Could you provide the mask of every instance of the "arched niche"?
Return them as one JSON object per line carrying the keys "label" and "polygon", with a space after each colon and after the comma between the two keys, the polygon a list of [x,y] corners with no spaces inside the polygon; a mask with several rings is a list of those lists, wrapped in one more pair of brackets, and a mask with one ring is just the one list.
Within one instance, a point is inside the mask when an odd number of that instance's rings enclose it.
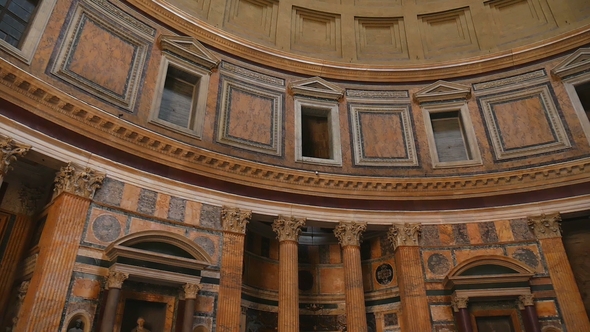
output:
{"label": "arched niche", "polygon": [[89,314],[85,311],[81,310],[78,310],[73,312],[68,315],[65,321],[66,323],[63,325],[62,332],[67,332],[72,331],[79,332],[76,329],[77,321],[81,321],[81,330],[84,332],[91,332],[91,322]]}
{"label": "arched niche", "polygon": [[110,270],[129,274],[129,278],[154,283],[181,285],[186,283],[195,284],[200,283],[200,271],[211,265],[212,259],[206,251],[195,243],[182,235],[159,230],[150,230],[130,234],[115,241],[106,248],[105,253],[111,263]]}

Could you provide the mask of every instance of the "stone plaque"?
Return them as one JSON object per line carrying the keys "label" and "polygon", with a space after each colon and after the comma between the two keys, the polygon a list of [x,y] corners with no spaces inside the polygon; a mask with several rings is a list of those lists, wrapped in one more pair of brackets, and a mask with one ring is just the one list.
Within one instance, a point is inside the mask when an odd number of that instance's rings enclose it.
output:
{"label": "stone plaque", "polygon": [[377,267],[375,274],[376,279],[378,283],[382,285],[386,285],[390,283],[393,279],[393,269],[391,265],[386,263]]}

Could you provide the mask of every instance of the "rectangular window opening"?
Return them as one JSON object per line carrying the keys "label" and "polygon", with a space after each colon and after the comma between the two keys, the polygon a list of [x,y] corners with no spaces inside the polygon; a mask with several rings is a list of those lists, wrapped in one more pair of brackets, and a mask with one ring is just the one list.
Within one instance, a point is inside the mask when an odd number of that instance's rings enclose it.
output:
{"label": "rectangular window opening", "polygon": [[39,4],[39,0],[0,0],[0,39],[4,40],[9,44],[15,47],[20,48],[25,36],[30,23]]}
{"label": "rectangular window opening", "polygon": [[159,119],[184,128],[192,129],[192,122],[198,88],[199,80],[198,76],[180,69],[173,66],[168,66],[158,117]]}
{"label": "rectangular window opening", "polygon": [[464,130],[464,129],[459,111],[451,111],[447,112],[441,112],[431,113],[430,116],[437,154],[438,158],[440,162],[453,162],[458,161],[471,160],[472,158]]}
{"label": "rectangular window opening", "polygon": [[576,92],[582,105],[587,118],[590,120],[590,82],[587,82],[582,84],[575,87]]}
{"label": "rectangular window opening", "polygon": [[301,114],[302,156],[307,157],[325,159],[332,159],[332,147],[329,116],[325,110],[302,107]]}

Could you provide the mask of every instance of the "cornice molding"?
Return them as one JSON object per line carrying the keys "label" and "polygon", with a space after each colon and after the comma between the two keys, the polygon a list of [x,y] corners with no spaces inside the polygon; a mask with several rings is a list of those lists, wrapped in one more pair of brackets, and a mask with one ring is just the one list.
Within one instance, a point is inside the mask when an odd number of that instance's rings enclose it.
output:
{"label": "cornice molding", "polygon": [[461,84],[439,80],[436,82],[425,87],[414,94],[414,99],[420,103],[436,101],[438,102],[443,101],[455,100],[460,99],[468,99],[471,95],[471,87]]}
{"label": "cornice molding", "polygon": [[588,182],[588,171],[590,167],[590,157],[582,159],[526,169],[474,175],[420,178],[401,178],[324,174],[317,176],[314,172],[258,163],[198,148],[162,135],[100,110],[64,93],[51,85],[14,66],[5,60],[0,58],[0,91],[4,92],[3,98],[13,102],[33,113],[68,129],[83,133],[89,138],[132,154],[139,155],[203,176],[238,184],[276,191],[307,195],[364,200],[383,200],[434,199],[480,197],[502,194],[517,193]]}
{"label": "cornice molding", "polygon": [[293,82],[288,86],[294,95],[308,96],[312,97],[328,99],[333,100],[340,100],[344,94],[344,89],[317,76]]}
{"label": "cornice molding", "polygon": [[418,63],[410,65],[396,65],[349,63],[311,57],[297,54],[262,45],[229,33],[172,5],[161,0],[131,0],[127,2],[147,15],[175,29],[200,40],[206,44],[232,54],[257,63],[310,76],[321,76],[326,78],[372,82],[411,82],[441,79],[479,74],[485,72],[508,68],[560,54],[565,50],[578,48],[587,44],[590,36],[590,26],[581,27],[547,39],[522,46],[485,55],[481,55],[452,61],[438,62],[431,65]]}
{"label": "cornice molding", "polygon": [[198,64],[206,68],[210,71],[218,66],[221,61],[199,42],[199,41],[192,37],[186,36],[180,36],[162,35],[160,38],[160,43],[162,50],[170,52],[179,56],[184,59]]}
{"label": "cornice molding", "polygon": [[551,70],[552,74],[562,79],[569,76],[587,71],[590,69],[590,48],[580,48],[572,54],[567,57]]}

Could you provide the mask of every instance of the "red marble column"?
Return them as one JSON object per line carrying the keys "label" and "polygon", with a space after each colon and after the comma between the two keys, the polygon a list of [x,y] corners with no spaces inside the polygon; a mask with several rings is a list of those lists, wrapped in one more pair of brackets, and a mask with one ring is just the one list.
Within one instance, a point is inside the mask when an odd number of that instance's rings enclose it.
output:
{"label": "red marble column", "polygon": [[185,310],[184,315],[182,332],[193,332],[193,326],[195,310],[195,304],[197,296],[198,291],[200,290],[200,286],[196,284],[186,284],[183,286],[185,294]]}
{"label": "red marble column", "polygon": [[366,223],[346,222],[340,222],[338,226],[334,229],[334,233],[338,239],[342,248],[342,252],[345,282],[346,318],[348,332],[367,332],[367,327],[364,292],[362,274],[360,250],[360,239],[366,228]]}
{"label": "red marble column", "polygon": [[219,302],[217,312],[217,330],[221,332],[230,332],[239,331],[240,324],[241,302],[242,276],[244,253],[244,242],[246,226],[251,216],[251,211],[242,210],[223,207],[222,212],[223,236],[223,245],[221,261],[221,269],[219,291]]}
{"label": "red marble column", "polygon": [[104,310],[104,314],[102,319],[100,332],[112,332],[115,324],[116,313],[120,295],[120,291],[122,287],[123,283],[128,277],[127,273],[118,272],[114,271],[110,271],[107,283],[108,294]]}
{"label": "red marble column", "polygon": [[87,168],[85,169],[69,164],[61,169],[56,178],[54,198],[48,210],[44,229],[39,242],[39,255],[27,294],[24,300],[16,330],[20,332],[58,331],[67,295],[73,268],[90,203],[96,189],[101,185],[104,175]]}
{"label": "red marble column", "polygon": [[531,228],[538,239],[539,243],[547,264],[547,266],[561,311],[563,321],[568,331],[590,331],[590,323],[568,259],[561,238],[561,232],[559,222],[562,220],[558,212],[553,214],[537,216],[528,218],[528,223]]}
{"label": "red marble column", "polygon": [[454,296],[452,300],[452,305],[456,322],[457,327],[459,332],[473,332],[473,326],[472,328],[471,318],[467,307],[468,303],[468,298],[464,297],[460,297]]}
{"label": "red marble column", "polygon": [[534,303],[534,298],[532,294],[526,295],[520,295],[517,302],[518,306],[521,311],[524,322],[526,332],[541,332],[541,329],[539,321],[538,316]]}
{"label": "red marble column", "polygon": [[388,237],[394,246],[395,254],[395,261],[399,288],[401,307],[401,319],[402,327],[403,331],[419,332],[432,330],[430,315],[430,310],[427,297],[424,276],[422,271],[421,260],[418,242],[421,230],[421,224],[407,224],[401,225],[393,224],[388,233]]}
{"label": "red marble column", "polygon": [[305,219],[299,219],[292,217],[279,216],[274,222],[272,226],[273,230],[277,233],[277,238],[279,241],[279,295],[278,332],[299,332],[299,300],[298,277],[298,238],[302,227],[305,223]]}

